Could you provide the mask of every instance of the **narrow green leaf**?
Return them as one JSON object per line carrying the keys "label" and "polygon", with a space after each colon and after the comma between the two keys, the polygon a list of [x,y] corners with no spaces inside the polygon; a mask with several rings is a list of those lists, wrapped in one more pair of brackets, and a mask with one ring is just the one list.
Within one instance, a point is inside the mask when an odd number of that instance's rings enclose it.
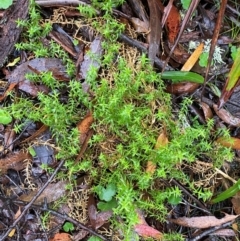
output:
{"label": "narrow green leaf", "polygon": [[232,197],[239,191],[240,191],[240,178],[234,185],[220,194],[210,202],[215,203],[217,203],[226,199]]}
{"label": "narrow green leaf", "polygon": [[240,48],[238,48],[235,60],[233,65],[231,69],[228,77],[228,81],[226,89],[228,91],[232,89],[236,85],[238,80],[240,77],[240,67],[239,69],[240,63]]}
{"label": "narrow green leaf", "polygon": [[169,79],[173,81],[173,83],[186,82],[192,82],[202,84],[204,83],[204,77],[198,74],[193,72],[183,71],[165,71],[167,72],[163,72],[161,76],[162,79]]}

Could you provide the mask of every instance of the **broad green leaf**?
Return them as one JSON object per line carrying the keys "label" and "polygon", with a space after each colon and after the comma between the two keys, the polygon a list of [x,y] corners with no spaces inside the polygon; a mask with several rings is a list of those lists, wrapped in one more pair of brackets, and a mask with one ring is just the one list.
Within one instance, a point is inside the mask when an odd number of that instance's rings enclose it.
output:
{"label": "broad green leaf", "polygon": [[0,109],[0,124],[5,124],[3,125],[9,124],[12,120],[12,118],[8,112],[2,109]]}
{"label": "broad green leaf", "polygon": [[115,185],[110,183],[110,184],[107,185],[106,188],[102,188],[100,193],[99,194],[99,198],[104,201],[108,202],[112,200],[112,198],[116,193],[116,187]]}
{"label": "broad green leaf", "polygon": [[183,71],[165,71],[167,72],[163,72],[161,76],[162,79],[169,79],[173,81],[173,83],[184,82],[192,82],[202,84],[204,83],[204,77],[198,74],[193,72]]}
{"label": "broad green leaf", "polygon": [[70,222],[65,222],[65,224],[63,226],[63,230],[66,232],[73,231],[74,229],[74,225]]}
{"label": "broad green leaf", "polygon": [[107,211],[111,210],[116,207],[117,207],[117,203],[116,199],[113,198],[111,201],[107,202],[99,202],[97,205],[98,209],[102,211]]}
{"label": "broad green leaf", "polygon": [[210,202],[215,203],[217,203],[226,199],[232,197],[239,191],[240,191],[240,178],[234,185],[220,194]]}
{"label": "broad green leaf", "polygon": [[12,5],[13,1],[14,0],[1,0],[0,3],[0,9],[7,9],[8,7]]}
{"label": "broad green leaf", "polygon": [[236,57],[232,67],[229,74],[228,78],[228,82],[226,87],[226,91],[228,91],[232,89],[236,84],[240,76],[240,67],[239,69],[240,63],[240,48],[238,48]]}
{"label": "broad green leaf", "polygon": [[188,9],[190,4],[192,0],[181,0],[182,5],[185,10],[187,10]]}

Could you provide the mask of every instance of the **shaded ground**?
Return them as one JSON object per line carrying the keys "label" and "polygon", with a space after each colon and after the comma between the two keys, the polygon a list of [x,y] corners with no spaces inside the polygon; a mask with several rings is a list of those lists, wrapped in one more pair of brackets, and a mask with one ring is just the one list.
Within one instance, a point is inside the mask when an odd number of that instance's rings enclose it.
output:
{"label": "shaded ground", "polygon": [[[239,240],[238,216],[240,212],[239,207],[238,182],[234,185],[239,178],[239,156],[240,142],[239,135],[240,117],[238,83],[228,90],[225,84],[233,63],[239,60],[239,32],[240,4],[233,1],[195,1],[188,7],[184,1],[175,1],[173,5],[159,1],[91,1],[71,1],[67,4],[56,1],[36,1],[18,0],[9,9],[1,11],[0,34],[1,95],[0,130],[0,158],[1,182],[0,203],[0,240],[145,240],[149,239],[164,240]],[[195,60],[190,57],[201,42],[202,48]],[[240,75],[236,70],[236,83]],[[190,59],[188,66],[184,64]]]}

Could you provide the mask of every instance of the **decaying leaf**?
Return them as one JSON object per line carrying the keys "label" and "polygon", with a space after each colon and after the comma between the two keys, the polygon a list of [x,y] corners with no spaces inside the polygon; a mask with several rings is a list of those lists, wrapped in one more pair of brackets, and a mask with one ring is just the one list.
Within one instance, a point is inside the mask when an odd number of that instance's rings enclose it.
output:
{"label": "decaying leaf", "polygon": [[100,62],[99,62],[102,55],[103,50],[101,44],[102,46],[102,38],[100,37],[96,37],[92,42],[90,46],[89,53],[86,53],[84,57],[84,60],[81,66],[80,71],[82,77],[84,80],[87,76],[89,70],[93,67],[98,68],[96,69],[100,68]]}
{"label": "decaying leaf", "polygon": [[221,144],[222,145],[226,147],[230,147],[237,150],[240,150],[240,140],[239,138],[231,137],[225,138],[221,137],[217,139],[216,142]]}
{"label": "decaying leaf", "polygon": [[[167,135],[166,130],[163,130],[160,134],[157,139],[157,141],[155,145],[155,149],[158,149],[167,145],[169,141],[168,140],[168,139]],[[151,161],[148,161],[147,163],[146,172],[152,174],[155,172],[156,168],[156,164]]]}
{"label": "decaying leaf", "polygon": [[28,152],[20,151],[19,152],[11,154],[9,154],[4,158],[0,159],[0,173],[2,174],[6,173],[8,169],[13,169],[17,171],[21,170],[25,168],[25,160],[32,160],[32,159],[31,155]]}
{"label": "decaying leaf", "polygon": [[236,232],[235,234],[234,230],[230,229],[221,229],[219,230],[218,230],[210,234],[212,237],[213,235],[216,236],[230,237],[234,237],[236,236]]}
{"label": "decaying leaf", "polygon": [[145,22],[141,20],[138,18],[131,17],[133,18],[130,19],[136,32],[141,33],[148,33],[149,31],[149,23],[147,22]]}
{"label": "decaying leaf", "polygon": [[[48,203],[54,202],[65,195],[66,195],[67,190],[66,189],[66,184],[68,184],[64,181],[60,181],[56,183],[50,183],[37,199],[34,203],[34,204],[38,204],[40,205],[45,202],[44,201],[46,198],[47,202]],[[35,195],[37,194],[38,190],[34,190],[27,194],[24,194],[19,197],[19,200],[27,202],[30,202]]]}
{"label": "decaying leaf", "polygon": [[50,239],[50,241],[71,241],[72,240],[69,234],[67,233],[59,233],[55,234],[55,235],[53,239]]}
{"label": "decaying leaf", "polygon": [[161,37],[161,13],[159,9],[155,0],[148,0],[148,4],[150,12],[150,36],[148,56],[150,60],[151,64],[153,64],[156,56],[158,54],[159,50],[160,43]]}
{"label": "decaying leaf", "polygon": [[80,144],[83,144],[85,140],[90,129],[93,122],[94,121],[92,112],[88,112],[87,114],[82,121],[77,124],[77,126],[80,136]]}
{"label": "decaying leaf", "polygon": [[154,228],[149,226],[145,220],[145,219],[141,210],[137,210],[136,212],[137,212],[139,220],[139,223],[134,226],[134,231],[140,236],[146,238],[153,238],[157,240],[162,240],[163,236],[163,234],[159,231]]}
{"label": "decaying leaf", "polygon": [[90,205],[89,207],[88,205],[88,211],[89,217],[91,224],[94,229],[98,229],[99,228],[108,221],[111,217],[113,213],[111,212],[113,211],[108,211],[98,212],[95,206],[94,205]]}
{"label": "decaying leaf", "polygon": [[172,6],[172,7],[166,21],[166,24],[168,32],[168,38],[169,42],[173,44],[175,41],[179,32],[180,28],[180,23],[181,19],[180,14],[177,8],[173,5]]}
{"label": "decaying leaf", "polygon": [[153,228],[148,225],[142,224],[138,224],[136,225],[135,225],[134,229],[137,234],[142,237],[147,238],[153,238],[157,240],[162,240],[163,236],[163,234],[159,231]]}
{"label": "decaying leaf", "polygon": [[179,225],[181,226],[193,228],[199,228],[201,229],[213,227],[222,225],[223,224],[232,221],[238,217],[240,215],[231,215],[225,214],[225,217],[219,219],[214,216],[206,216],[187,218],[188,217],[183,217],[175,219],[170,219],[169,221]]}
{"label": "decaying leaf", "polygon": [[200,85],[200,84],[188,82],[184,82],[180,83],[167,85],[166,91],[169,93],[179,95],[183,94],[187,94],[187,93],[189,94],[194,92]]}
{"label": "decaying leaf", "polygon": [[218,107],[215,103],[213,106],[215,112],[219,117],[222,120],[226,123],[231,125],[234,126],[240,126],[240,118],[235,117],[226,110],[222,108],[223,109],[218,109]]}
{"label": "decaying leaf", "polygon": [[209,105],[203,102],[201,102],[200,105],[202,109],[204,114],[205,120],[208,120],[213,118],[213,114],[211,109]]}
{"label": "decaying leaf", "polygon": [[49,71],[56,74],[56,75],[61,76],[61,78],[69,79],[69,77],[66,73],[66,70],[60,59],[54,58],[37,58],[32,60],[31,60],[24,63],[16,67],[12,73],[8,76],[8,79],[9,83],[18,83],[22,81],[26,80],[25,75],[28,73],[36,73],[36,71],[39,73]]}
{"label": "decaying leaf", "polygon": [[237,215],[239,215],[240,213],[240,192],[237,192],[232,198],[231,200],[233,207],[234,210]]}

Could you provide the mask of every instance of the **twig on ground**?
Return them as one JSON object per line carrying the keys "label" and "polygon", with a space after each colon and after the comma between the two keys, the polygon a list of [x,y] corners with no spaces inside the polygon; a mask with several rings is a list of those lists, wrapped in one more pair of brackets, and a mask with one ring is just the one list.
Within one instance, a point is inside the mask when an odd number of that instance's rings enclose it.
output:
{"label": "twig on ground", "polygon": [[[66,214],[62,214],[54,210],[50,209],[45,205],[43,206],[32,204],[32,208],[51,213],[51,214],[64,220],[66,220],[72,223],[78,227],[87,231],[93,235],[97,236],[103,240],[105,241],[109,241],[109,240],[100,234],[99,234],[93,230],[87,227],[81,223],[74,219],[70,217]],[[24,205],[25,203],[26,202],[16,200],[16,201],[13,202],[18,205]]]}
{"label": "twig on ground", "polygon": [[75,0],[36,0],[36,4],[40,5],[38,6],[50,7],[54,6],[69,5],[78,6],[79,4],[86,5],[87,5],[87,3],[83,1]]}
{"label": "twig on ground", "polygon": [[220,226],[217,226],[209,229],[203,232],[197,236],[193,238],[187,239],[185,240],[188,241],[197,241],[204,237],[205,236],[206,236],[216,231],[224,228],[230,226],[228,225],[232,224],[233,221],[225,223]]}
{"label": "twig on ground", "polygon": [[61,161],[58,166],[48,180],[42,187],[38,192],[32,199],[23,209],[20,216],[17,218],[4,234],[0,236],[0,240],[3,241],[8,236],[11,231],[18,223],[21,220],[28,210],[33,204],[45,189],[48,185],[53,179],[59,170],[62,166],[64,164],[65,160],[61,160]]}
{"label": "twig on ground", "polygon": [[[136,47],[139,51],[143,53],[147,53],[147,47],[144,46],[143,43],[140,42],[136,40],[131,38],[124,34],[122,34],[119,36],[119,40],[133,47]],[[161,70],[163,69],[165,62],[156,57],[155,56],[154,63],[158,69],[159,68]],[[165,70],[174,70],[173,68],[167,65],[166,64]]]}
{"label": "twig on ground", "polygon": [[200,207],[201,207],[202,211],[208,214],[212,214],[211,213],[200,201],[196,198],[185,188],[178,182],[174,179],[172,179],[171,182],[172,182],[176,185],[187,195]]}

